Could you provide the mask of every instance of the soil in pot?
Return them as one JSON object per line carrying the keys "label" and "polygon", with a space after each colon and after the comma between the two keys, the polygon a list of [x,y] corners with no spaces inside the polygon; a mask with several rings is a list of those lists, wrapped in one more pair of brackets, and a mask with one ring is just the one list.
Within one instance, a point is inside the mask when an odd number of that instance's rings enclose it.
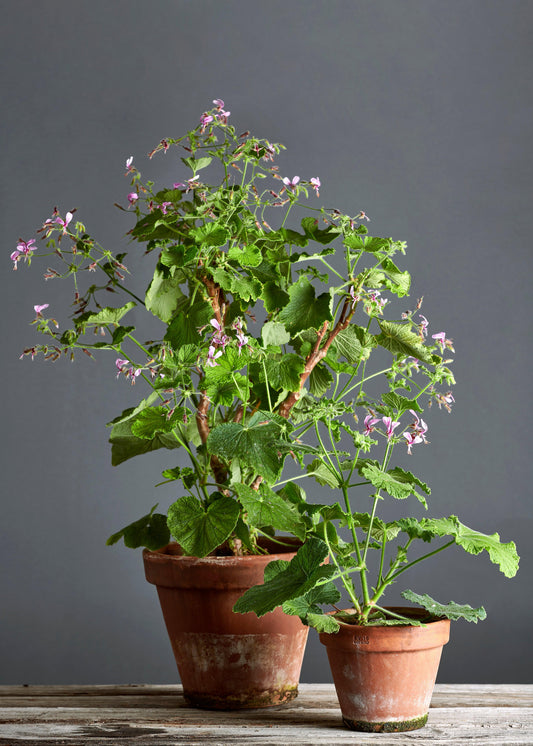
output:
{"label": "soil in pot", "polygon": [[145,572],[148,581],[156,585],[166,625],[184,690],[184,695],[189,704],[208,709],[233,709],[275,706],[291,700],[297,696],[299,678],[308,630],[297,617],[284,615],[280,608],[260,618],[253,613],[237,614],[232,611],[234,603],[250,587],[262,583],[265,566],[275,559],[291,560],[300,544],[284,537],[287,547],[266,540],[262,545],[270,554],[239,557],[231,556],[209,556],[201,559],[182,555],[179,545],[171,544],[161,550],[143,552]]}
{"label": "soil in pot", "polygon": [[425,622],[424,627],[407,626],[361,626],[343,623],[338,633],[320,634],[320,640],[326,647],[344,722],[349,728],[360,731],[393,732],[412,730],[423,727],[427,721],[430,702],[435,682],[443,645],[448,642],[450,625],[449,619],[434,619],[426,623],[427,612],[421,609],[392,607],[392,611]]}

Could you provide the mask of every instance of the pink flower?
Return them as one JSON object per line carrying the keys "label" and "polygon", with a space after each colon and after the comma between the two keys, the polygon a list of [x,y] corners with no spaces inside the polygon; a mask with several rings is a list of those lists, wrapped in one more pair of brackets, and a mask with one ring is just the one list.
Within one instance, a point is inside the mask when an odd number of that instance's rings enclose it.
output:
{"label": "pink flower", "polygon": [[[45,225],[50,224],[54,222],[62,226],[63,228],[63,234],[67,233],[67,228],[73,217],[73,213],[67,212],[64,220],[59,216],[45,220]],[[57,214],[56,210],[53,214]]]}
{"label": "pink flower", "polygon": [[292,191],[294,191],[296,187],[300,180],[300,176],[294,176],[292,180],[285,176],[282,180],[285,186]]}
{"label": "pink flower", "polygon": [[422,437],[414,432],[404,432],[403,435],[406,439],[407,443],[407,451],[409,455],[413,455],[411,449],[413,445],[420,443],[423,441]]}
{"label": "pink flower", "polygon": [[133,156],[130,156],[126,161],[126,174],[131,172],[135,169],[132,168]]}
{"label": "pink flower", "polygon": [[136,192],[132,192],[128,194],[127,198],[131,205],[134,205],[138,199],[139,197],[137,193]]}
{"label": "pink flower", "polygon": [[447,339],[445,332],[442,332],[432,335],[432,338],[435,339],[441,350],[441,352],[444,352],[445,347],[449,349],[453,352],[455,352],[453,345],[453,341],[451,339]]}
{"label": "pink flower", "polygon": [[387,437],[389,439],[392,437],[396,428],[400,424],[401,423],[397,421],[393,421],[391,417],[382,417],[382,422],[385,424]]}
{"label": "pink flower", "polygon": [[220,110],[224,108],[224,101],[221,99],[214,99],[212,103]]}
{"label": "pink flower", "polygon": [[206,362],[206,366],[211,367],[215,367],[217,364],[216,359],[223,355],[222,349],[217,351],[215,346],[211,345],[209,348]]}
{"label": "pink flower", "polygon": [[167,208],[171,206],[172,206],[172,202],[166,201],[159,205],[163,215],[166,215],[167,213]]}
{"label": "pink flower", "polygon": [[455,400],[451,392],[448,392],[444,394],[436,392],[435,396],[440,410],[443,405],[445,409],[449,412],[451,412],[451,406],[455,401]]}
{"label": "pink flower", "polygon": [[420,320],[421,318],[420,331],[421,337],[424,338],[427,336],[427,329],[429,325],[429,323],[426,317],[420,314],[419,315]]}
{"label": "pink flower", "polygon": [[37,316],[42,316],[41,312],[50,306],[48,305],[50,304],[44,304],[42,305],[34,305],[34,310]]}
{"label": "pink flower", "polygon": [[197,182],[200,176],[196,175],[188,179],[186,183],[178,182],[173,184],[173,189],[184,189],[187,194],[191,189],[196,189],[199,185]]}
{"label": "pink flower", "polygon": [[312,187],[315,191],[315,192],[318,198],[319,196],[319,189],[321,185],[321,182],[319,177],[312,177],[310,180]]}
{"label": "pink flower", "polygon": [[200,117],[200,122],[203,128],[204,128],[209,124],[214,121],[214,117],[211,115],[207,115],[209,114],[205,113]]}
{"label": "pink flower", "polygon": [[366,214],[364,211],[360,211],[360,213],[355,217],[358,219],[365,220],[369,222],[370,220],[370,219]]}
{"label": "pink flower", "polygon": [[35,244],[35,239],[31,239],[27,242],[26,242],[19,238],[19,243],[17,244],[17,248],[11,253],[10,258],[14,263],[13,269],[16,270],[18,261],[22,258],[28,262],[31,257],[31,253],[37,248],[31,244]]}
{"label": "pink flower", "polygon": [[426,434],[428,430],[428,426],[418,415],[414,410],[409,410],[415,419],[415,420],[410,426],[411,432],[404,432],[403,435],[407,439],[408,453],[411,454],[411,449],[412,445],[422,443],[422,442],[427,443]]}
{"label": "pink flower", "polygon": [[379,419],[372,416],[372,414],[370,414],[365,417],[364,422],[365,428],[364,435],[368,435],[375,430],[374,425],[378,423]]}
{"label": "pink flower", "polygon": [[350,295],[352,299],[352,308],[354,308],[357,303],[360,299],[360,295],[356,294],[354,286],[351,286],[350,291]]}

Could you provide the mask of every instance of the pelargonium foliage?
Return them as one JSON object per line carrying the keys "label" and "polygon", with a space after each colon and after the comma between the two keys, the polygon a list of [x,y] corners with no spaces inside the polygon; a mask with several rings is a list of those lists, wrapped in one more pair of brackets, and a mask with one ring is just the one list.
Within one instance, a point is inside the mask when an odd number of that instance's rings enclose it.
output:
{"label": "pelargonium foliage", "polygon": [[[188,466],[173,456],[160,484],[174,485],[179,495],[164,514],[156,508],[109,538],[110,545],[122,539],[128,547],[160,548],[173,537],[189,555],[260,553],[264,535],[283,544],[286,533],[303,542],[292,562],[275,561],[267,567],[264,584],[245,593],[234,610],[263,614],[279,606],[320,630],[334,631],[343,620],[365,623],[407,623],[401,614],[388,612],[378,604],[386,588],[412,566],[454,544],[475,555],[485,550],[506,576],[515,575],[519,561],[514,544],[470,529],[454,517],[385,521],[378,516],[379,501],[416,499],[426,508],[430,489],[421,479],[391,461],[396,448],[406,456],[427,443],[428,426],[423,417],[424,405],[450,411],[453,403],[452,342],[445,332],[432,333],[419,301],[412,310],[394,311],[394,299],[409,296],[410,274],[399,264],[406,252],[406,242],[369,234],[369,219],[362,210],[352,216],[318,205],[320,177],[282,176],[274,160],[284,146],[235,130],[222,100],[216,99],[194,129],[178,139],[164,138],[149,155],[182,153],[173,186],[160,189],[143,180],[131,156],[126,159],[127,192],[124,201],[135,222],[128,235],[136,250],[141,245],[154,274],[143,298],[128,288],[127,253],[105,249],[75,217],[75,209],[63,214],[56,208],[38,231],[45,248],[21,239],[11,255],[14,269],[39,257],[55,261],[45,272],[46,280],[69,279],[74,283],[73,315],[65,329],[53,317],[53,300],[35,306],[34,326],[48,341],[25,349],[24,354],[56,360],[65,355],[111,353],[117,377],[140,389],[139,402],[109,422],[112,463],[116,465],[159,448],[186,453]],[[432,613],[478,620],[485,611],[458,604],[440,604],[429,597],[406,590],[405,597]],[[160,320],[158,339],[142,341],[127,316],[135,307]],[[332,504],[308,504],[303,486],[308,479],[326,485],[340,497]],[[334,580],[348,593],[352,613],[324,614],[324,605],[335,607],[341,595]],[[379,570],[371,585],[367,560],[371,551],[377,551]],[[412,545],[437,541],[433,550],[413,556]],[[377,380],[383,383],[381,394],[369,394]],[[109,306],[109,297],[122,299]]]}

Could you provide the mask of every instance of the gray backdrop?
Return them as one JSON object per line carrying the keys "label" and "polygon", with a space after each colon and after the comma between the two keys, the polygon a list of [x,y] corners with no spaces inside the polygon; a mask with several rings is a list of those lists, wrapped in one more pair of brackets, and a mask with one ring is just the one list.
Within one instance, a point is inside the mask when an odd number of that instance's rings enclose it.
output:
{"label": "gray backdrop", "polygon": [[[216,97],[223,97],[237,127],[286,144],[283,173],[322,178],[321,202],[351,213],[366,210],[373,233],[407,240],[414,298],[425,295],[424,310],[436,332],[444,329],[456,342],[456,405],[452,414],[430,412],[431,445],[419,450],[408,464],[433,486],[432,516],[458,514],[467,525],[517,541],[523,564],[517,579],[506,580],[485,556],[473,557],[455,550],[411,574],[405,585],[438,598],[486,606],[489,618],[478,626],[456,623],[439,672],[441,682],[528,682],[531,667],[520,637],[530,630],[531,549],[530,468],[530,290],[532,2],[480,0],[292,0],[171,0],[3,1],[2,6],[2,234],[3,405],[0,677],[3,683],[173,682],[178,680],[153,587],[144,582],[140,552],[105,546],[107,535],[143,514],[158,498],[164,507],[179,495],[169,489],[152,487],[175,456],[157,453],[112,469],[105,425],[140,393],[115,379],[114,358],[50,364],[18,358],[23,348],[38,341],[30,323],[35,303],[55,302],[54,288],[42,280],[42,263],[12,273],[9,258],[19,236],[28,239],[57,204],[63,212],[78,206],[78,216],[104,244],[116,249],[132,222],[112,205],[125,200],[124,160],[131,154],[145,175],[159,174],[168,184],[184,176],[176,153],[148,162],[144,155],[163,137],[183,134]],[[301,680],[309,682],[331,680],[324,652],[312,631]],[[129,265],[139,272],[138,288],[146,286],[151,264],[133,247]],[[401,587],[387,598],[396,602]]]}

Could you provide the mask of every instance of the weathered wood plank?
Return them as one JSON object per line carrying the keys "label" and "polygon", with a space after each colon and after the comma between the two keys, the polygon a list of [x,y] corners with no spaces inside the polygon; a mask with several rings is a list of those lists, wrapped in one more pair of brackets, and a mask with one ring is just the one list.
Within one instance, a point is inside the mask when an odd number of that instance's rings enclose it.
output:
{"label": "weathered wood plank", "polygon": [[[83,707],[104,706],[112,701],[112,707],[186,707],[180,685],[155,685],[134,684],[130,685],[28,685],[0,686],[0,706],[47,706],[66,707],[70,706]],[[533,707],[533,685],[510,685],[436,684],[431,707],[477,706],[481,707],[498,706],[516,706]],[[288,706],[322,707],[331,701],[337,707],[334,687],[329,684],[301,684],[299,688],[299,697]]]}
{"label": "weathered wood plank", "polygon": [[3,724],[0,733],[0,746],[62,745],[67,746],[94,745],[112,742],[116,746],[159,746],[173,744],[224,746],[256,745],[277,746],[288,744],[315,746],[341,746],[345,744],[363,744],[379,740],[380,746],[399,746],[410,743],[451,745],[456,746],[467,743],[476,743],[482,746],[530,746],[533,738],[533,712],[528,708],[441,708],[431,711],[428,724],[424,729],[403,734],[379,734],[353,733],[344,728],[339,718],[328,713],[317,723],[315,711],[309,715],[308,721],[297,726],[276,722],[250,720],[246,725],[227,722],[224,714],[218,713],[219,721],[196,726],[162,721],[151,724],[124,719],[108,722],[105,712],[85,722]]}
{"label": "weathered wood plank", "polygon": [[481,746],[531,746],[533,742],[533,685],[437,685],[428,724],[424,729],[404,734],[355,734],[342,726],[336,695],[332,685],[303,685],[297,699],[285,706],[260,710],[225,712],[197,710],[186,706],[179,686],[169,685],[26,687],[0,687],[0,746],[101,746],[112,741],[115,746],[157,746],[175,744],[223,746],[296,744],[310,746],[360,744],[379,739],[380,746],[399,746],[417,741],[421,744],[453,744],[477,743]]}

